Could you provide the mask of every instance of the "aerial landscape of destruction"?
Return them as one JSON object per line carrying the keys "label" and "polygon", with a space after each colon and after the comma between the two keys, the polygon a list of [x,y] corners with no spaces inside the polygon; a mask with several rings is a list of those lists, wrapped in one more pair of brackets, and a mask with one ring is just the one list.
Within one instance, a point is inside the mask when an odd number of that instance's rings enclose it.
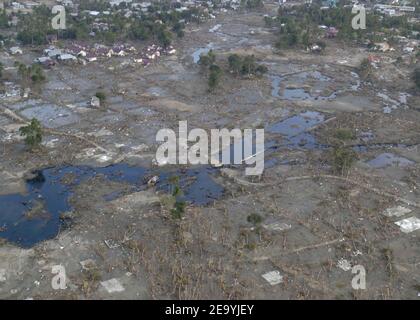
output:
{"label": "aerial landscape of destruction", "polygon": [[420,294],[420,0],[6,0],[0,1],[0,299],[5,300],[132,300],[265,300],[417,300]]}

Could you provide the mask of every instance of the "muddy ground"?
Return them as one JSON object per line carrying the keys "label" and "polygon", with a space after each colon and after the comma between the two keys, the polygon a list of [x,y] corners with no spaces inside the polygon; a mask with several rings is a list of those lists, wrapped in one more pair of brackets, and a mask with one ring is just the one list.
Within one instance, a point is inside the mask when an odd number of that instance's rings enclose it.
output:
{"label": "muddy ground", "polygon": [[[317,55],[297,50],[273,50],[274,35],[264,26],[263,13],[274,14],[275,7],[267,5],[264,12],[226,13],[207,23],[189,26],[185,38],[176,41],[177,55],[163,57],[147,68],[131,65],[121,58],[79,66],[58,66],[46,72],[48,81],[28,98],[12,95],[0,99],[0,195],[29,194],[27,180],[32,170],[68,166],[105,167],[119,163],[154,171],[153,160],[157,146],[154,135],[162,128],[178,128],[178,120],[188,120],[189,128],[266,128],[266,139],[274,146],[265,152],[266,168],[260,179],[249,179],[239,166],[214,169],[208,178],[224,189],[223,195],[205,205],[189,204],[182,220],[173,219],[165,202],[165,192],[157,186],[147,186],[145,177],[136,181],[110,179],[103,173],[72,183],[71,175],[60,180],[71,192],[66,220],[57,236],[28,247],[4,240],[0,243],[0,299],[153,299],[418,299],[420,292],[420,253],[418,220],[420,216],[420,120],[419,97],[414,95],[408,76],[413,67],[403,63],[397,66],[391,62],[396,53],[382,54],[384,61],[375,71],[376,81],[364,82],[357,73],[357,66],[368,54],[365,48],[354,47],[329,39],[325,53]],[[221,65],[229,53],[253,54],[268,67],[268,74],[259,79],[238,79],[225,72],[220,87],[213,93],[208,93],[206,77],[193,58],[213,47]],[[333,172],[332,138],[339,127],[354,133],[345,143],[357,152],[357,162],[344,175]],[[37,117],[45,129],[42,149],[32,152],[27,150],[17,129],[32,117]],[[51,287],[53,265],[64,265],[67,277],[67,289],[55,290]],[[352,289],[352,268],[357,264],[366,269],[366,289]],[[98,91],[107,92],[106,104],[99,109],[89,107],[90,98]],[[1,54],[12,84],[15,79],[13,63],[16,58]],[[263,276],[272,271],[283,278],[271,285]],[[29,63],[37,54],[29,52],[18,58]],[[248,222],[255,213],[263,219],[257,223]],[[107,291],[110,278],[119,285]],[[32,219],[27,213],[22,219]]]}

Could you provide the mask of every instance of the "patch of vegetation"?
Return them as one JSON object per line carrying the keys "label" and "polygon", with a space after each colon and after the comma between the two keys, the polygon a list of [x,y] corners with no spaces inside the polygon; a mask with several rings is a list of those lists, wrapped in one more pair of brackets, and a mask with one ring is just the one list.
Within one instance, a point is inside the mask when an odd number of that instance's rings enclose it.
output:
{"label": "patch of vegetation", "polygon": [[42,128],[40,123],[37,119],[33,118],[30,123],[29,125],[22,127],[19,129],[20,135],[24,137],[26,145],[30,147],[32,149],[39,146],[42,141]]}
{"label": "patch of vegetation", "polygon": [[264,219],[261,215],[256,213],[253,213],[248,216],[247,217],[247,222],[253,225],[253,233],[250,233],[244,234],[246,243],[245,246],[248,250],[252,250],[256,249],[258,243],[261,239],[262,228],[261,225]]}
{"label": "patch of vegetation", "polygon": [[[107,1],[80,1],[79,8],[79,16],[66,15],[66,30],[57,31],[52,29],[51,24],[44,21],[51,21],[53,15],[50,9],[44,5],[37,6],[32,13],[26,14],[17,13],[19,21],[17,28],[17,39],[27,45],[47,45],[49,35],[55,35],[60,39],[83,40],[89,39],[93,31],[96,40],[101,40],[106,43],[112,44],[118,41],[134,40],[147,41],[153,40],[158,42],[165,47],[171,44],[173,33],[182,38],[184,34],[185,23],[199,22],[209,14],[201,8],[189,8],[181,12],[176,11],[169,1],[154,2],[148,9],[148,13],[141,13],[137,12],[131,16],[127,16],[120,9],[124,8],[125,4],[113,7]],[[106,16],[92,17],[84,10],[105,11],[111,12]],[[95,22],[107,24],[108,28],[101,28],[94,25]],[[3,18],[2,12],[0,12],[0,28],[7,17]]]}
{"label": "patch of vegetation", "polygon": [[385,39],[392,40],[399,36],[410,36],[412,32],[420,30],[420,24],[415,22],[411,23],[408,21],[409,17],[405,15],[396,17],[386,16],[374,11],[366,12],[366,29],[353,30],[352,25],[352,20],[354,16],[352,13],[352,6],[343,6],[350,3],[342,0],[336,7],[331,7],[327,10],[320,10],[323,5],[323,1],[319,0],[314,0],[311,4],[306,5],[286,7],[282,6],[278,9],[278,14],[276,18],[265,18],[266,26],[275,28],[277,36],[276,47],[281,48],[308,47],[308,45],[316,43],[321,37],[325,37],[325,31],[319,28],[320,25],[337,28],[338,32],[335,37],[340,40],[355,41],[359,43],[371,42],[375,42]]}
{"label": "patch of vegetation", "polygon": [[[261,76],[268,71],[267,67],[263,65],[258,64],[254,55],[250,55],[242,56],[235,54],[231,54],[228,58],[228,71],[233,74],[237,76],[245,76],[250,77],[256,75]],[[204,70],[208,70],[208,83],[209,91],[213,91],[219,84],[220,81],[223,74],[223,70],[216,63],[216,55],[212,49],[206,54],[200,55],[200,59],[198,63]]]}
{"label": "patch of vegetation", "polygon": [[99,92],[96,92],[95,96],[100,100],[101,106],[106,100],[106,94],[104,92],[100,91],[98,91]]}
{"label": "patch of vegetation", "polygon": [[9,26],[8,21],[9,23],[9,19],[8,17],[5,10],[0,9],[0,28],[8,28]]}
{"label": "patch of vegetation", "polygon": [[263,217],[260,215],[255,213],[251,213],[247,218],[247,221],[255,226],[256,226],[262,223],[263,221]]}
{"label": "patch of vegetation", "polygon": [[260,76],[266,73],[268,70],[266,66],[257,64],[256,60],[254,55],[249,55],[242,57],[236,54],[231,54],[228,58],[229,71],[236,75],[249,76],[256,75]]}
{"label": "patch of vegetation", "polygon": [[161,28],[157,33],[156,38],[160,44],[164,47],[168,47],[171,44],[172,40],[172,34],[165,28]]}
{"label": "patch of vegetation", "polygon": [[343,175],[347,173],[357,159],[357,154],[354,150],[349,147],[341,146],[342,145],[338,145],[333,147],[331,156],[332,158],[332,163],[333,169],[335,173]]}
{"label": "patch of vegetation", "polygon": [[179,220],[182,219],[183,215],[185,212],[186,202],[180,198],[184,195],[180,187],[179,182],[179,178],[178,176],[174,176],[169,179],[169,181],[171,185],[171,194],[173,201],[172,200],[172,205],[171,212],[172,218]]}
{"label": "patch of vegetation", "polygon": [[358,69],[358,70],[361,77],[366,80],[370,79],[372,77],[373,69],[369,59],[365,58],[361,61],[359,68]]}
{"label": "patch of vegetation", "polygon": [[208,67],[214,64],[216,60],[216,56],[213,50],[212,49],[206,54],[201,54],[199,59],[198,64],[204,67]]}
{"label": "patch of vegetation", "polygon": [[334,136],[337,139],[341,141],[353,140],[355,137],[354,133],[349,129],[345,128],[340,128],[335,131]]}
{"label": "patch of vegetation", "polygon": [[277,49],[289,48],[298,47],[296,46],[308,47],[311,42],[315,42],[317,38],[318,33],[315,31],[308,28],[304,28],[291,20],[287,23],[282,23],[279,29],[278,37],[275,45]]}
{"label": "patch of vegetation", "polygon": [[216,63],[216,56],[213,50],[211,50],[206,54],[204,54],[200,55],[200,60],[199,58],[198,64],[207,72],[208,78],[208,85],[209,91],[213,91],[219,84],[222,76],[223,75],[223,71]]}
{"label": "patch of vegetation", "polygon": [[394,278],[395,274],[394,261],[394,256],[392,250],[389,248],[383,248],[382,251],[386,264],[386,269],[390,278]]}
{"label": "patch of vegetation", "polygon": [[264,7],[264,4],[262,0],[241,0],[241,7],[243,7],[249,9],[259,9]]}
{"label": "patch of vegetation", "polygon": [[218,65],[212,64],[209,68],[208,85],[210,91],[212,91],[219,85],[223,72],[221,68]]}
{"label": "patch of vegetation", "polygon": [[18,68],[18,76],[20,77],[21,85],[24,87],[34,86],[39,84],[45,81],[46,77],[42,68],[39,64],[33,64],[29,66],[27,66],[23,63],[17,61],[13,64]]}
{"label": "patch of vegetation", "polygon": [[82,283],[81,288],[85,295],[88,296],[96,289],[99,283],[102,279],[101,273],[98,267],[92,266],[92,267],[82,271]]}
{"label": "patch of vegetation", "polygon": [[171,211],[172,216],[174,219],[178,219],[178,220],[182,219],[183,215],[185,211],[186,203],[183,201],[176,201],[174,207]]}
{"label": "patch of vegetation", "polygon": [[179,38],[180,38],[184,37],[185,33],[184,31],[185,27],[185,24],[181,22],[178,22],[173,25],[172,30],[177,36]]}

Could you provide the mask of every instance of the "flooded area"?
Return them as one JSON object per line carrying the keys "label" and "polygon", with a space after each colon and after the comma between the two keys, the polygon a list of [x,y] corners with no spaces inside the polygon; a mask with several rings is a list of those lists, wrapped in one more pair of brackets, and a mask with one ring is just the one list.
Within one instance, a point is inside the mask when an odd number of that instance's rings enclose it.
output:
{"label": "flooded area", "polygon": [[406,167],[414,164],[414,162],[410,160],[391,153],[384,153],[379,155],[375,158],[367,162],[369,165],[375,168],[383,168],[389,166]]}
{"label": "flooded area", "polygon": [[304,149],[322,148],[323,146],[317,142],[316,138],[308,130],[324,122],[325,120],[325,116],[318,112],[312,111],[307,111],[270,125],[266,130],[270,133],[279,134],[287,141],[282,145],[289,148],[306,148]]}
{"label": "flooded area", "polygon": [[[49,168],[33,172],[33,177],[25,181],[27,190],[24,194],[0,195],[0,205],[3,209],[0,218],[0,237],[24,247],[30,247],[41,241],[55,237],[66,222],[65,214],[73,209],[70,202],[74,189],[84,182],[100,175],[105,179],[131,185],[131,192],[143,190],[148,187],[146,177],[157,176],[156,188],[170,193],[171,187],[170,179],[174,176],[179,177],[181,187],[184,191],[183,200],[196,205],[206,205],[219,198],[223,195],[223,187],[217,184],[211,177],[212,168],[207,167],[195,168],[179,171],[155,171],[139,167],[135,167],[124,164],[117,164],[108,167],[100,168],[68,166]],[[105,196],[105,200],[110,201],[122,195],[118,193]]]}
{"label": "flooded area", "polygon": [[209,43],[206,47],[199,48],[194,51],[191,56],[193,60],[194,64],[196,64],[199,62],[201,54],[202,55],[206,55],[210,50],[215,49],[215,47],[213,43]]}
{"label": "flooded area", "polygon": [[[330,81],[330,78],[325,76],[318,72],[303,72],[298,74],[297,78],[297,82],[294,82],[289,78],[280,76],[271,76],[271,81],[272,89],[271,93],[273,97],[282,99],[290,101],[307,100],[331,100],[335,98],[338,92],[332,92],[331,94],[324,96],[320,94],[326,87],[313,87],[301,88],[295,86],[303,85],[304,81],[310,77],[317,80],[321,82],[325,82]],[[288,84],[291,80],[294,84]],[[286,79],[288,81],[285,85]],[[315,91],[312,93],[310,92]]]}

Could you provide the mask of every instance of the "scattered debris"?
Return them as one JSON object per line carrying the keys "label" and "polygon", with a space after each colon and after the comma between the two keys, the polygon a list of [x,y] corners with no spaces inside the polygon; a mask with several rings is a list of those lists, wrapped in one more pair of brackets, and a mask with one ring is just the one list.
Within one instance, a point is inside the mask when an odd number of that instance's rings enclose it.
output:
{"label": "scattered debris", "polygon": [[267,224],[263,224],[262,226],[266,229],[272,231],[283,231],[291,229],[291,225],[286,223],[278,222],[273,222],[275,223]]}
{"label": "scattered debris", "polygon": [[96,108],[100,108],[101,104],[100,99],[98,97],[94,96],[91,99],[90,103],[91,107]]}
{"label": "scattered debris", "polygon": [[158,176],[154,176],[148,180],[147,183],[148,186],[152,186],[157,185],[155,184],[159,181],[159,177]]}
{"label": "scattered debris", "polygon": [[395,224],[399,226],[402,232],[406,233],[410,233],[416,230],[420,229],[420,219],[419,219],[415,217],[411,217],[406,219],[405,219],[395,222]]}
{"label": "scattered debris", "polygon": [[92,269],[96,267],[96,262],[92,259],[85,259],[87,260],[80,261],[81,267],[82,265],[83,270],[88,270]]}
{"label": "scattered debris", "polygon": [[386,209],[383,213],[385,215],[389,217],[400,217],[411,212],[412,210],[408,208],[401,206],[396,206],[398,207],[394,207]]}
{"label": "scattered debris", "polygon": [[275,270],[262,275],[262,276],[269,284],[273,286],[283,282],[283,276],[281,275],[279,271]]}
{"label": "scattered debris", "polygon": [[104,240],[105,244],[109,247],[107,248],[114,249],[119,247],[119,246],[118,242],[117,244],[113,239],[107,239],[109,240]]}
{"label": "scattered debris", "polygon": [[342,270],[347,271],[351,270],[352,267],[349,261],[343,258],[339,260],[337,264],[337,267],[341,268]]}
{"label": "scattered debris", "polygon": [[122,285],[118,279],[114,278],[109,280],[101,282],[101,285],[106,289],[108,293],[116,293],[125,291],[124,287]]}

